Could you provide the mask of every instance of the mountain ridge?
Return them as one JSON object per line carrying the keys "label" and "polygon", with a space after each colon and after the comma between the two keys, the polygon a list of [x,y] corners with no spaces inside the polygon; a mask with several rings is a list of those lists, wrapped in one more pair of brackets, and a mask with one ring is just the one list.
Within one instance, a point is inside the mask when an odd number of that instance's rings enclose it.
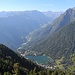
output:
{"label": "mountain ridge", "polygon": [[32,69],[33,71],[36,66],[36,70],[39,71],[43,69],[43,68],[32,62],[33,61],[28,60],[21,56],[17,54],[7,47],[5,45],[1,44],[0,45],[0,74],[2,75],[6,75],[3,73],[7,72],[5,73],[9,73],[7,75],[11,75],[9,74],[13,75],[15,74],[16,75],[27,75],[27,73],[29,73]]}
{"label": "mountain ridge", "polygon": [[[35,44],[40,42],[41,40],[44,41],[42,40],[47,40],[48,37],[57,31],[64,26],[75,20],[75,10],[72,8],[71,8],[67,10],[57,18],[52,22],[46,26],[47,27],[41,28],[42,29],[36,31],[31,34],[30,33],[28,37],[31,38],[31,42],[30,40],[27,44],[24,45],[24,43],[20,48],[22,49],[29,47],[27,46],[31,47],[29,46],[34,46]],[[28,48],[28,49],[29,49],[30,48]]]}
{"label": "mountain ridge", "polygon": [[[5,17],[0,17],[0,31],[1,37],[0,35],[1,40],[0,38],[0,43],[2,43],[6,45],[14,50],[16,50],[22,43],[26,41],[26,36],[31,32],[34,30],[38,29],[39,28],[46,23],[50,22],[50,18],[47,17],[42,13],[38,11],[27,11],[23,12],[18,12],[22,14],[16,14],[18,13],[15,14],[14,12],[12,13],[16,15]],[[10,16],[12,14],[11,12]]]}
{"label": "mountain ridge", "polygon": [[46,55],[49,56],[56,61],[57,60],[61,60],[63,57],[63,61],[61,63],[65,66],[63,67],[68,68],[68,66],[72,65],[71,57],[74,53],[75,55],[75,21],[63,27],[58,31],[54,33],[52,33],[54,34],[46,39],[48,40],[43,40],[41,43],[39,40],[39,43],[37,43],[33,46],[27,49],[29,50],[38,51],[36,52],[41,52],[41,53]]}

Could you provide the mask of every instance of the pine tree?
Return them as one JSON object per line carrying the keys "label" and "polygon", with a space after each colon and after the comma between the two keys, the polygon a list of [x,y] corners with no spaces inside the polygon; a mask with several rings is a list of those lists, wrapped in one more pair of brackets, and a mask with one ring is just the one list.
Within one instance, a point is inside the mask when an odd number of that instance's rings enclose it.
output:
{"label": "pine tree", "polygon": [[13,67],[14,67],[14,75],[20,75],[19,68],[19,64],[17,63],[15,63]]}

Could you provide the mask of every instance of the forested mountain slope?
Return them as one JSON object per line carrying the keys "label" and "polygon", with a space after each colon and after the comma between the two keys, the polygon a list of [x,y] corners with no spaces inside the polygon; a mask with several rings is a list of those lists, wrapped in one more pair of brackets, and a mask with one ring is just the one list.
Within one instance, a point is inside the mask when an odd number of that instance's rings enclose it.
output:
{"label": "forested mountain slope", "polygon": [[[29,60],[26,59],[21,56],[20,56],[4,45],[2,44],[0,44],[0,75],[75,75],[74,69],[68,70],[62,70],[57,68],[55,69],[46,69],[39,66],[38,66],[34,63]],[[72,58],[72,59],[75,63],[74,58],[75,60],[75,58],[74,54]]]}
{"label": "forested mountain slope", "polygon": [[33,50],[44,53],[47,55],[48,55],[54,59],[57,60],[55,59],[60,59],[64,58],[63,61],[64,64],[71,64],[71,63],[70,59],[72,54],[75,54],[75,21],[63,27],[58,31],[53,34],[52,36],[48,37],[48,39],[43,41],[44,42],[36,43],[32,48],[31,46],[30,50]]}
{"label": "forested mountain slope", "polygon": [[36,31],[28,35],[27,39],[28,41],[21,45],[20,49],[31,49],[28,47],[32,47],[36,44],[43,41],[48,40],[46,39],[52,35],[52,34],[56,32],[64,26],[74,21],[75,19],[75,9],[74,8],[70,8],[67,10],[61,15],[48,25],[47,26]]}
{"label": "forested mountain slope", "polygon": [[27,75],[27,73],[28,73],[36,67],[37,72],[38,71],[42,70],[42,68],[31,61],[26,59],[23,57],[17,54],[7,47],[5,45],[1,44],[0,45],[0,75]]}

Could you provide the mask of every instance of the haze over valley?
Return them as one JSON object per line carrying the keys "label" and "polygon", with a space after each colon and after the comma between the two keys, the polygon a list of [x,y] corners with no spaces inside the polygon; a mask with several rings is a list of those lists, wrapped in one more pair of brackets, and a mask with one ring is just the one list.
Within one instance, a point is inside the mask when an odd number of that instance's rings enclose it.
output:
{"label": "haze over valley", "polygon": [[39,0],[31,0],[31,2],[28,0],[22,0],[24,1],[16,0],[9,0],[11,1],[5,0],[7,1],[2,0],[1,2],[0,0],[0,75],[75,75],[75,5],[75,1],[65,0],[62,1],[58,0],[57,1],[51,0],[43,0],[45,1]]}

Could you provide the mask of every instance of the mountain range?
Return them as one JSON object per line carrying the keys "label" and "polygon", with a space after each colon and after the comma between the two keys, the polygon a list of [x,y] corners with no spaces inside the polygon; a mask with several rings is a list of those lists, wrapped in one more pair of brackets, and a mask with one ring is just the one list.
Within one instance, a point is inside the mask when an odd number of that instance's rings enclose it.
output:
{"label": "mountain range", "polygon": [[45,25],[43,24],[47,23],[51,21],[51,19],[47,17],[42,13],[38,11],[26,11],[24,12],[0,12],[0,14],[1,14],[5,16],[1,16],[0,19],[0,35],[1,33],[0,39],[0,43],[2,43],[6,45],[14,50],[18,48],[22,43],[26,41],[26,36],[31,32],[34,30],[35,30],[41,27],[41,25]]}
{"label": "mountain range", "polygon": [[64,58],[63,63],[67,64],[65,65],[71,64],[67,62],[69,61],[70,62],[69,60],[71,55],[74,54],[75,54],[75,46],[74,48],[75,44],[75,34],[74,36],[75,32],[74,34],[75,30],[75,9],[73,8],[69,8],[69,9],[65,11],[65,12],[52,22],[50,24],[43,28],[39,30],[32,33],[29,38],[31,38],[31,40],[23,44],[22,45],[19,49],[20,50],[31,50],[41,52],[44,54],[48,55],[54,59],[57,60],[55,59],[60,59]]}
{"label": "mountain range", "polygon": [[27,41],[26,37],[29,33],[38,29],[41,27],[45,26],[47,24],[53,20],[53,19],[47,16],[41,12],[36,10],[31,10],[33,11],[12,11],[6,12],[4,11],[0,12],[0,36],[1,34],[0,39],[0,43],[4,44],[10,48],[14,50],[15,50],[23,43]]}
{"label": "mountain range", "polygon": [[[35,42],[39,42],[41,40],[42,42],[45,39],[46,41],[47,37],[49,37],[52,34],[54,33],[64,26],[75,20],[75,10],[73,8],[72,9],[71,8],[65,11],[63,14],[60,15],[58,18],[56,18],[55,20],[46,26],[46,27],[44,27],[36,31],[33,32],[28,35],[27,40],[29,40],[25,44],[24,46],[26,45],[27,46],[27,45],[29,46],[30,45],[30,42],[33,45]],[[42,40],[43,39],[43,40]],[[27,43],[27,44],[26,44]],[[28,45],[29,44],[29,45]],[[23,45],[22,46],[23,46]]]}
{"label": "mountain range", "polygon": [[40,53],[41,51],[41,54],[44,54],[51,57],[52,58],[56,61],[56,60],[61,59],[59,60],[63,59],[64,60],[60,63],[63,63],[66,68],[68,66],[66,65],[71,65],[72,63],[70,59],[71,57],[71,55],[75,54],[75,38],[74,40],[75,36],[74,34],[75,30],[75,8],[71,8],[67,9],[64,13],[60,12],[57,14],[62,13],[59,17],[58,17],[53,21],[52,22],[53,18],[49,17],[52,15],[48,15],[47,12],[40,12],[35,10],[33,11],[26,11],[10,12],[8,13],[4,12],[3,14],[7,15],[5,16],[1,15],[0,18],[0,35],[1,33],[0,39],[0,43],[2,43],[11,48],[14,50],[16,50],[18,47],[18,51],[25,51],[27,50],[36,51]]}
{"label": "mountain range", "polygon": [[59,16],[65,12],[60,11],[58,12],[46,11],[42,12],[49,17],[50,17],[54,20],[55,19]]}

